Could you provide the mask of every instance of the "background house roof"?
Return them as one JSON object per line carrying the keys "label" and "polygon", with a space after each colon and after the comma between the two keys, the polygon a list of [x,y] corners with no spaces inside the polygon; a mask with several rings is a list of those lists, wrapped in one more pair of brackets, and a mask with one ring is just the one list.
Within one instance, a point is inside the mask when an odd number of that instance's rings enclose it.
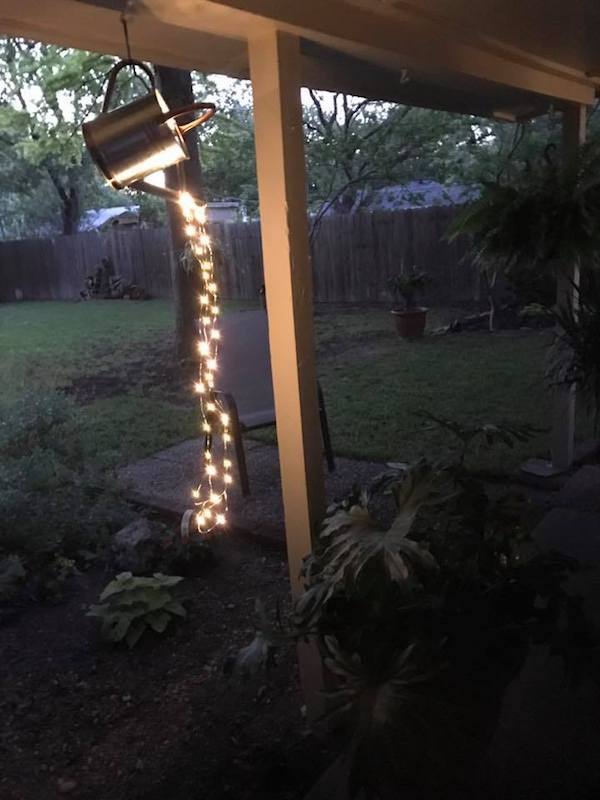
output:
{"label": "background house roof", "polygon": [[368,197],[362,207],[372,211],[382,211],[462,204],[474,199],[479,195],[479,188],[475,186],[456,184],[445,185],[436,181],[420,180],[400,185],[382,187],[369,192]]}
{"label": "background house roof", "polygon": [[83,213],[79,226],[81,231],[103,230],[113,226],[126,225],[134,225],[139,224],[139,205],[134,205],[130,206],[119,206],[89,210]]}

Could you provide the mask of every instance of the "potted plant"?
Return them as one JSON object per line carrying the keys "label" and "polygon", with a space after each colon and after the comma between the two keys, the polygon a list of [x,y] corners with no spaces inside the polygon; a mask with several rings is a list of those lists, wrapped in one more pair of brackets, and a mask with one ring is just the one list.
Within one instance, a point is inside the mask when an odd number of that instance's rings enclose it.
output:
{"label": "potted plant", "polygon": [[426,319],[428,309],[417,305],[417,298],[428,282],[428,277],[425,272],[419,270],[414,266],[409,270],[404,270],[389,279],[387,283],[390,291],[394,298],[396,305],[391,312],[394,317],[398,333],[402,338],[411,339],[422,337],[425,331]]}

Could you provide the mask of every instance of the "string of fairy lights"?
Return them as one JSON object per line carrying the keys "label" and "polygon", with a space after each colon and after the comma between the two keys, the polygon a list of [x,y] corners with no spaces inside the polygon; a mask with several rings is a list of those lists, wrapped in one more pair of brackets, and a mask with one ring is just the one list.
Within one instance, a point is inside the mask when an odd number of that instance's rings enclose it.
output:
{"label": "string of fairy lights", "polygon": [[[195,521],[199,533],[206,534],[226,524],[227,492],[233,481],[231,471],[232,463],[228,456],[231,439],[229,414],[220,401],[215,386],[215,376],[218,366],[218,352],[221,335],[218,325],[219,316],[218,289],[215,278],[213,256],[210,239],[206,229],[206,206],[198,204],[188,192],[180,192],[179,205],[185,220],[185,232],[190,250],[200,269],[201,277],[198,351],[199,359],[199,375],[194,387],[200,401],[203,442],[203,459],[201,480],[192,492],[195,510]],[[219,438],[220,444],[219,452],[214,448]]]}

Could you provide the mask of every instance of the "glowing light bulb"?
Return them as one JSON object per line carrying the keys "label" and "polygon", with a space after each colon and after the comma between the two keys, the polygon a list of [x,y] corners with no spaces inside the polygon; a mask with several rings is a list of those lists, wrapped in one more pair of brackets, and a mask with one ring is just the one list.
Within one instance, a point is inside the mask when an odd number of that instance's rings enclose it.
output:
{"label": "glowing light bulb", "polygon": [[196,206],[195,202],[193,198],[190,193],[184,191],[179,193],[179,204],[184,214],[193,212]]}
{"label": "glowing light bulb", "polygon": [[[215,525],[226,525],[227,493],[224,487],[222,492],[214,490],[212,480],[219,477],[219,466],[223,465],[221,476],[224,484],[230,484],[234,481],[229,471],[232,462],[226,456],[228,444],[232,438],[227,427],[230,419],[229,413],[221,413],[221,406],[214,401],[213,391],[215,383],[215,373],[218,368],[216,342],[222,337],[216,325],[220,309],[217,303],[218,287],[215,279],[210,237],[204,226],[206,219],[206,206],[197,204],[189,193],[183,191],[179,196],[179,202],[185,221],[184,230],[202,278],[202,291],[198,296],[200,308],[200,335],[197,345],[200,358],[200,374],[194,384],[194,391],[201,395],[202,431],[206,434],[204,454],[204,471],[209,480],[202,482],[191,493],[198,509],[196,517],[199,532],[208,534]],[[223,444],[223,455],[212,453],[213,414],[219,412],[221,424],[220,431]],[[219,513],[212,507],[219,508]]]}

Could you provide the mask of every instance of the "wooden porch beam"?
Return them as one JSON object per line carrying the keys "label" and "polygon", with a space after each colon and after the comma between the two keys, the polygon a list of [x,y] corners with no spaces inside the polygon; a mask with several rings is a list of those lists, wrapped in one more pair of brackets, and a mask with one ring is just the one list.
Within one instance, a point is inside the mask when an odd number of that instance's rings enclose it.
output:
{"label": "wooden porch beam", "polygon": [[[401,15],[382,14],[337,0],[244,0],[207,0],[206,4],[224,7],[247,14],[249,26],[253,17],[275,22],[279,27],[381,65],[398,69],[403,67],[427,69],[434,73],[441,70],[504,85],[564,101],[591,105],[595,98],[594,81],[561,64],[551,64],[528,53],[523,54],[499,43],[474,43],[457,38],[451,27],[425,18],[415,8],[409,13],[404,6]],[[188,0],[178,0],[181,12],[196,5]]]}

